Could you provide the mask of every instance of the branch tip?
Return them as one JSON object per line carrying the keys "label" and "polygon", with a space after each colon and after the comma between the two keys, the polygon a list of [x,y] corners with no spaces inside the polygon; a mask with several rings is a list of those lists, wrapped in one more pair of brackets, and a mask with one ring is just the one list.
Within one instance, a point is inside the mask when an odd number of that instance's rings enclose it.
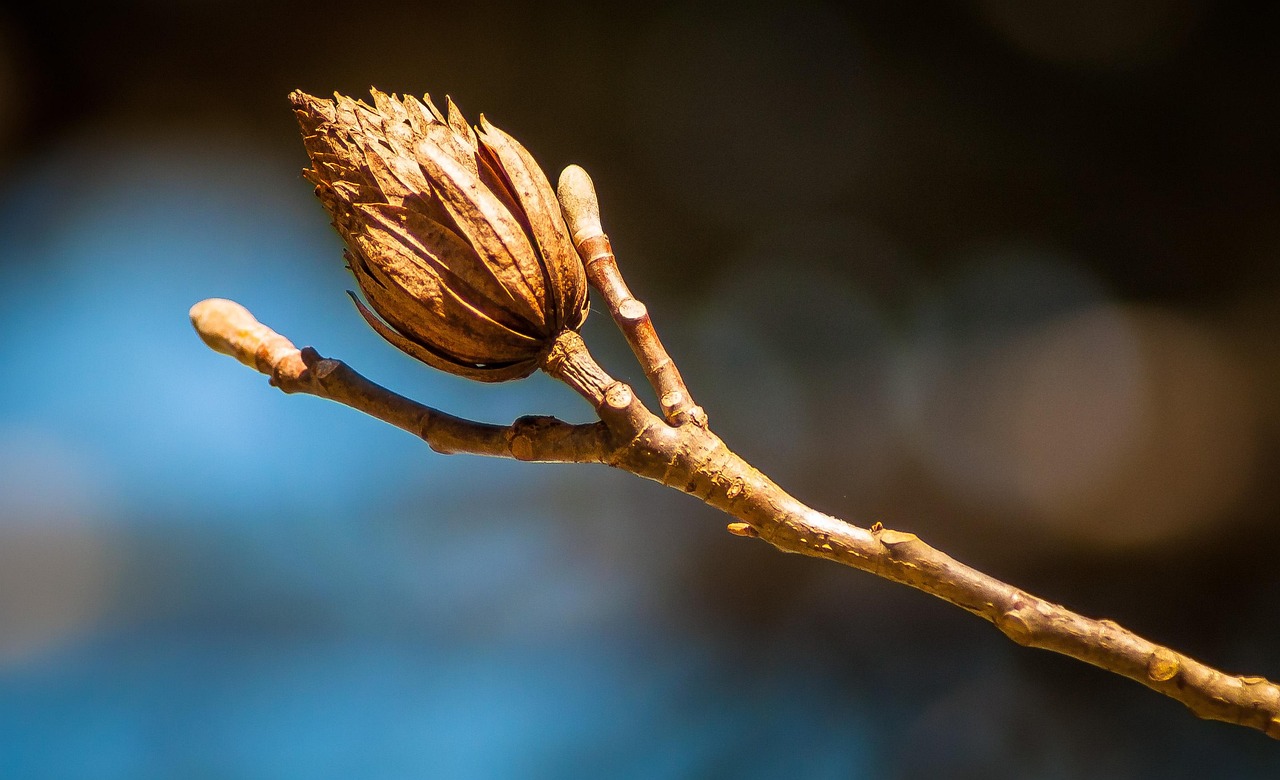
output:
{"label": "branch tip", "polygon": [[603,235],[599,206],[593,182],[585,170],[577,165],[571,165],[562,170],[557,189],[557,193],[566,222],[570,230],[575,248],[588,239]]}

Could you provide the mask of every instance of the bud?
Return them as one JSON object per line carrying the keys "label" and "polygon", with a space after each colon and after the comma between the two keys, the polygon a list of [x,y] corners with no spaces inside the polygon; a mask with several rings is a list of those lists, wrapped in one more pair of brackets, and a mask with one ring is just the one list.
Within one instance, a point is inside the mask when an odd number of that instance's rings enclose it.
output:
{"label": "bud", "polygon": [[518,142],[483,119],[477,128],[470,127],[450,99],[443,115],[429,99],[399,98],[372,90],[374,106],[339,95],[327,101],[295,91],[291,96],[313,167],[305,171],[347,247],[347,262],[373,312],[356,299],[361,314],[380,335],[406,353],[434,367],[473,379],[494,382],[524,377],[535,370],[562,332],[580,329],[587,312],[585,275],[552,187],[530,155]]}

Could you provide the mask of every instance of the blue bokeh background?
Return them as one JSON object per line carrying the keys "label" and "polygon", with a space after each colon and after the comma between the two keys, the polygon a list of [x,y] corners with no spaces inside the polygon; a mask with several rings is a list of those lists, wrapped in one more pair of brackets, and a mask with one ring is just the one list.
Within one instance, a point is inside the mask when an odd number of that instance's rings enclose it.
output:
{"label": "blue bokeh background", "polygon": [[[682,496],[602,467],[533,465],[437,455],[411,437],[332,403],[274,392],[264,378],[202,347],[185,314],[202,297],[232,297],[290,338],[345,360],[376,381],[451,413],[501,423],[530,412],[587,421],[582,402],[545,377],[484,387],[426,369],[377,339],[348,304],[340,244],[299,172],[306,161],[284,98],[290,89],[446,93],[522,138],[550,172],[577,161],[594,173],[620,260],[718,431],[747,458],[823,511],[912,531],[982,569],[1088,614],[1106,616],[1230,671],[1280,677],[1277,456],[1280,439],[1280,293],[1274,56],[1264,34],[1278,23],[1195,2],[892,4],[745,6],[726,16],[679,4],[646,10],[572,3],[473,7],[216,2],[76,12],[19,5],[0,10],[0,774],[0,778],[801,777],[1276,777],[1280,752],[1256,732],[1194,720],[1173,702],[1084,665],[1018,647],[957,609],[869,577],[729,537],[716,513]],[[603,364],[625,380],[644,381],[599,310],[584,333]]]}

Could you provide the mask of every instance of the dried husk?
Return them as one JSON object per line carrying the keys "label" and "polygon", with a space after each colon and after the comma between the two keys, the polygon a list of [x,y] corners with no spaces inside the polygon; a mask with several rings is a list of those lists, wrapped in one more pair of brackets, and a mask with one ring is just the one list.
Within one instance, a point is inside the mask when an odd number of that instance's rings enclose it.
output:
{"label": "dried husk", "polygon": [[305,171],[347,247],[347,261],[369,306],[355,300],[367,322],[393,345],[436,368],[482,381],[501,381],[526,376],[537,368],[560,333],[579,329],[587,313],[585,273],[562,217],[556,195],[543,172],[517,141],[482,118],[478,128],[471,128],[450,99],[443,114],[429,99],[400,98],[372,90],[373,106],[337,94],[332,101],[294,91],[291,97],[313,167]]}

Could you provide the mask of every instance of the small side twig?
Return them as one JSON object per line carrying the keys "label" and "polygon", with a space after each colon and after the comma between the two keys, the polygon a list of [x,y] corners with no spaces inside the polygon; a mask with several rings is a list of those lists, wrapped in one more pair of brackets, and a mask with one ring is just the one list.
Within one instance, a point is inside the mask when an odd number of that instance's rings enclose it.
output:
{"label": "small side twig", "polygon": [[584,263],[589,284],[601,293],[610,312],[632,349],[657,395],[666,420],[673,425],[682,425],[688,422],[704,427],[708,424],[705,411],[693,401],[677,368],[660,341],[650,319],[646,306],[632,295],[621,275],[608,238],[603,231],[594,185],[585,170],[572,164],[562,172],[558,188],[558,195],[575,246]]}
{"label": "small side twig", "polygon": [[1064,654],[1134,680],[1186,705],[1196,716],[1244,725],[1280,740],[1280,686],[1262,677],[1230,675],[1142,637],[1110,621],[1091,619],[1002,582],[957,561],[910,534],[876,525],[867,530],[806,507],[740,458],[704,426],[670,426],[642,407],[626,385],[607,378],[579,342],[569,341],[545,369],[568,382],[598,408],[602,423],[575,426],[547,417],[522,418],[509,426],[486,425],[453,417],[404,398],[364,378],[338,361],[325,359],[309,349],[299,350],[230,300],[208,300],[191,309],[192,323],[208,345],[267,375],[285,392],[303,392],[340,402],[418,435],[439,451],[561,462],[601,462],[682,490],[737,518],[728,529],[741,536],[759,537],[779,549],[838,562],[932,594],[989,621],[1016,643]]}
{"label": "small side twig", "polygon": [[287,339],[261,323],[244,307],[227,299],[207,299],[191,307],[191,322],[207,346],[269,376],[272,384],[286,393],[305,393],[344,404],[404,430],[424,440],[433,450],[445,454],[463,453],[531,461],[560,462],[600,462],[607,433],[603,423],[573,425],[549,416],[524,416],[508,426],[481,423],[453,416],[399,395],[371,381],[338,360],[324,358],[310,347],[299,350]]}

